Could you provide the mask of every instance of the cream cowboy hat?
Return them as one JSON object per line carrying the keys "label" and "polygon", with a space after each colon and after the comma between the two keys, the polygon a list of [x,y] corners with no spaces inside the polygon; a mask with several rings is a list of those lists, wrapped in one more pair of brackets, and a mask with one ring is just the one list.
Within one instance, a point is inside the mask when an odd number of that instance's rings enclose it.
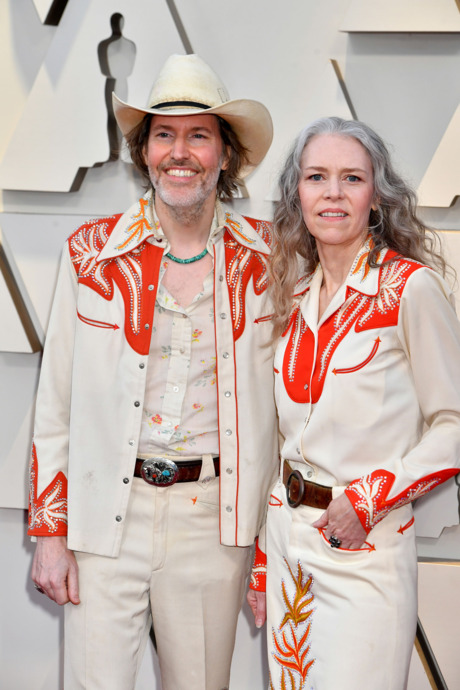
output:
{"label": "cream cowboy hat", "polygon": [[168,116],[210,114],[218,115],[229,123],[243,146],[248,150],[248,163],[239,173],[243,177],[250,173],[262,160],[270,147],[273,136],[273,127],[271,117],[266,107],[259,102],[245,99],[230,100],[227,90],[215,72],[197,55],[173,55],[168,58],[155,82],[146,108],[135,107],[124,102],[112,93],[115,118],[121,131],[125,136],[144,118],[145,114],[159,114]]}

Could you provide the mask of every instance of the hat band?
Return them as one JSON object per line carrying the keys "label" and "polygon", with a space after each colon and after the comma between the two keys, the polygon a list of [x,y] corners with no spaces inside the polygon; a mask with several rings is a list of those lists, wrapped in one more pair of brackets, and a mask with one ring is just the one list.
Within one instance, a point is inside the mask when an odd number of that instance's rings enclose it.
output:
{"label": "hat band", "polygon": [[153,108],[158,109],[170,107],[181,106],[187,106],[196,107],[202,109],[208,109],[212,107],[201,103],[188,101],[173,101],[171,102],[166,102],[157,104],[149,107]]}

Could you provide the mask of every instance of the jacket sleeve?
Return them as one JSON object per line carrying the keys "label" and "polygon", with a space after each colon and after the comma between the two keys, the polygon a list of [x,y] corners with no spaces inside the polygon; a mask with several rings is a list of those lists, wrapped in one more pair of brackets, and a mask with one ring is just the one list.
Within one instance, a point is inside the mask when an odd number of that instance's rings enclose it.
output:
{"label": "jacket sleeve", "polygon": [[401,299],[397,332],[402,349],[409,362],[413,383],[426,428],[419,442],[403,457],[396,459],[393,472],[378,469],[352,482],[345,490],[364,528],[368,532],[393,509],[412,501],[458,473],[460,457],[460,324],[455,313],[452,295],[445,281],[431,269],[421,268],[413,273],[407,283]]}
{"label": "jacket sleeve", "polygon": [[67,477],[72,361],[75,329],[77,292],[78,282],[76,272],[71,260],[67,242],[63,252],[46,338],[37,396],[34,429],[34,438],[30,466],[29,520],[29,534],[35,536],[67,535]]}

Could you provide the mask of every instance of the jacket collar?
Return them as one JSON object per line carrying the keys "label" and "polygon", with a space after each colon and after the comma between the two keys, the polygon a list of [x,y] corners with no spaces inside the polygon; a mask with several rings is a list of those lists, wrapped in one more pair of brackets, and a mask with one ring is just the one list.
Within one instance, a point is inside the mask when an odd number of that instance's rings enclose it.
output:
{"label": "jacket collar", "polygon": [[[373,241],[369,235],[366,241],[359,251],[354,260],[347,277],[341,289],[350,288],[355,291],[371,296],[377,295],[379,291],[380,271],[371,269],[367,262],[368,255],[373,246]],[[313,281],[318,274],[322,275],[322,269],[319,263],[314,272],[300,278],[296,285],[294,295],[296,297],[302,295],[309,290]],[[383,259],[387,250],[384,248],[377,257],[378,264]]]}
{"label": "jacket collar", "polygon": [[[165,237],[155,211],[153,194],[150,190],[120,217],[106,243],[97,258],[97,262],[123,255],[135,249],[148,239],[154,244],[164,247],[163,241]],[[227,229],[237,243],[250,249],[268,255],[270,251],[269,247],[247,220],[230,207],[216,200],[216,207],[209,238],[208,245],[214,243],[222,234],[224,229]]]}

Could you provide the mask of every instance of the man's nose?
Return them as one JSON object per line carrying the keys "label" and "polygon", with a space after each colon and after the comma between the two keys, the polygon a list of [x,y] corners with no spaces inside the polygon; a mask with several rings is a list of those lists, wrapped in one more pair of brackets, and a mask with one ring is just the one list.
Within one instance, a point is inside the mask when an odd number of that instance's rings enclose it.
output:
{"label": "man's nose", "polygon": [[181,136],[177,136],[174,140],[171,151],[171,156],[176,160],[181,160],[189,158],[189,151],[187,143],[186,138]]}

